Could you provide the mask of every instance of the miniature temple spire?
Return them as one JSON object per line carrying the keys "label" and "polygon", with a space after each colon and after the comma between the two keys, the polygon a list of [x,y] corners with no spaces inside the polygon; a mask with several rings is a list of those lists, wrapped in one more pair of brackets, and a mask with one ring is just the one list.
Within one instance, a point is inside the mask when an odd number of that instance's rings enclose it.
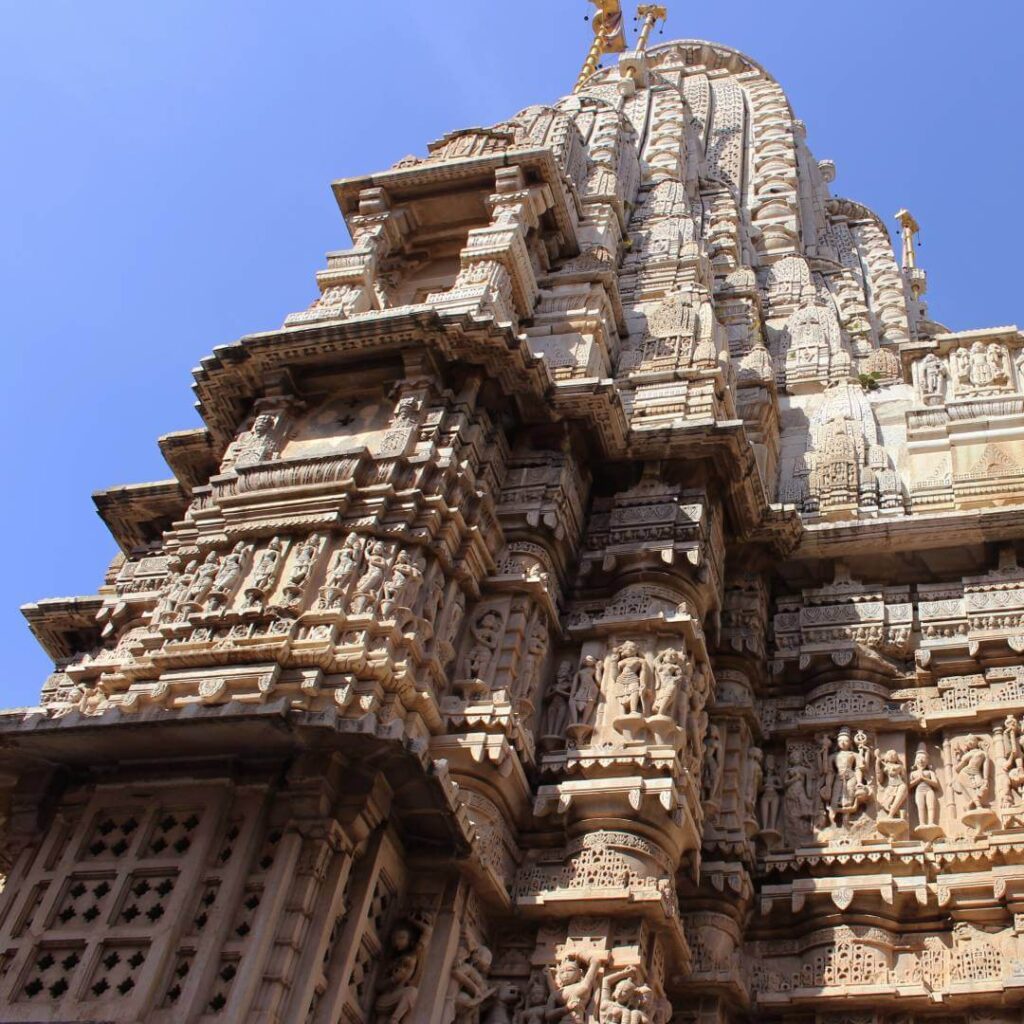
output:
{"label": "miniature temple spire", "polygon": [[622,53],[627,47],[620,0],[590,0],[598,9],[592,20],[594,38],[574,88],[574,92],[579,92],[588,78],[597,70],[601,57],[607,53]]}
{"label": "miniature temple spire", "polygon": [[902,247],[902,270],[908,271],[915,269],[917,264],[914,248],[914,242],[920,229],[915,217],[906,209],[901,209],[895,216],[901,227]]}

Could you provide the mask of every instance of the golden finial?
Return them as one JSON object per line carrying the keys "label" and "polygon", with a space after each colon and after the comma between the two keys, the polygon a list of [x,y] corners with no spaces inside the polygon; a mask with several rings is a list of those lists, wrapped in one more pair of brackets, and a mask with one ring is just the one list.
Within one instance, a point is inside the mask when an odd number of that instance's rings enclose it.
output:
{"label": "golden finial", "polygon": [[607,53],[622,53],[627,47],[620,0],[590,0],[598,9],[592,19],[594,39],[574,88],[573,92],[579,92],[588,78],[597,70],[601,57]]}
{"label": "golden finial", "polygon": [[916,268],[916,257],[914,247],[914,240],[920,229],[918,223],[909,211],[902,208],[895,216],[901,227],[902,245],[902,269],[907,270],[912,270]]}
{"label": "golden finial", "polygon": [[635,49],[640,52],[645,51],[652,31],[658,21],[663,21],[667,19],[667,7],[657,4],[641,4],[637,10],[637,17],[643,21],[639,37]]}

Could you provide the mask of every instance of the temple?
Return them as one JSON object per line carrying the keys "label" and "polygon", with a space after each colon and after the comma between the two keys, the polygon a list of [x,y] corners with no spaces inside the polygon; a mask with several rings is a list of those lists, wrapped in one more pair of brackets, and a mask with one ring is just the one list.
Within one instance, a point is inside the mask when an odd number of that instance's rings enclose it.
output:
{"label": "temple", "polygon": [[26,605],[28,624],[55,664],[37,705],[0,714],[0,1020],[174,1024],[1020,1024],[1024,1005],[1024,335],[1011,325],[953,332],[929,317],[911,213],[885,218],[834,191],[835,166],[814,157],[780,84],[750,57],[700,40],[648,46],[649,29],[605,68],[592,61],[572,95],[490,126],[454,131],[390,168],[332,185],[354,245],[328,255],[311,304],[273,330],[217,347],[193,372],[202,427],[161,437],[169,478],[100,491],[95,503],[121,549],[94,594]]}

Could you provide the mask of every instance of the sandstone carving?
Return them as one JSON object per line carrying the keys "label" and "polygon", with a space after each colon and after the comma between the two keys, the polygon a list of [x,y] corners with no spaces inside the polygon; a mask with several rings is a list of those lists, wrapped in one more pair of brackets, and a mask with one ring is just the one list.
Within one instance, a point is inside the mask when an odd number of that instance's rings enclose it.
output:
{"label": "sandstone carving", "polygon": [[[913,215],[899,211],[899,253],[877,213],[835,193],[836,165],[816,158],[780,84],[754,59],[700,39],[650,45],[663,5],[640,4],[634,41],[618,0],[594,0],[594,43],[573,94],[486,126],[454,131],[393,166],[332,185],[354,244],[327,255],[310,303],[277,330],[219,347],[194,371],[201,427],[160,439],[172,479],[102,491],[95,502],[119,549],[95,595],[38,600],[23,612],[54,667],[35,706],[0,713],[0,1020],[175,1024],[1011,1024],[1024,1010],[1024,335],[1011,325],[954,332],[930,319]],[[856,128],[870,150],[870,118]]]}

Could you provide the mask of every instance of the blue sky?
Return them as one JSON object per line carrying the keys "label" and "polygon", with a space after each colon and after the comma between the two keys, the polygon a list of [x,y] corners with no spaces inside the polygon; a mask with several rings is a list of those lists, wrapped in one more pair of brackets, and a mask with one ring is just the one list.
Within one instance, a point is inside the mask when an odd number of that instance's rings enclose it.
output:
{"label": "blue sky", "polygon": [[[8,446],[6,494],[0,513],[7,560],[0,581],[0,627],[6,666],[0,705],[30,704],[50,667],[16,609],[33,598],[94,592],[115,549],[89,497],[95,489],[168,476],[155,442],[158,434],[195,425],[189,370],[214,346],[276,325],[315,296],[313,276],[325,252],[348,242],[328,186],[333,178],[378,170],[454,128],[491,123],[569,91],[588,43],[586,0],[393,0],[376,4],[342,0],[0,0],[0,291],[6,359],[0,425]],[[707,38],[743,49],[778,77],[807,128],[814,155],[837,161],[835,192],[874,206],[887,220],[906,204],[923,224],[921,261],[929,272],[932,315],[956,329],[1024,321],[1017,249],[1024,227],[1019,186],[1022,12],[1006,0],[829,3],[807,0],[742,0],[702,5],[672,0],[663,38]]]}

